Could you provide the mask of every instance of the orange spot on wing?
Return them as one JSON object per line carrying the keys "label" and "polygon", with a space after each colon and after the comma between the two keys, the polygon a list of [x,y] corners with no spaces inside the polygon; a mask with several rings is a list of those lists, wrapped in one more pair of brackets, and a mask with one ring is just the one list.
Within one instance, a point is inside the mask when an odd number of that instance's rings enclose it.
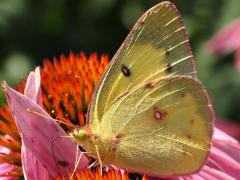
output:
{"label": "orange spot on wing", "polygon": [[154,86],[152,82],[150,82],[146,84],[145,87],[145,88],[150,89],[152,89]]}

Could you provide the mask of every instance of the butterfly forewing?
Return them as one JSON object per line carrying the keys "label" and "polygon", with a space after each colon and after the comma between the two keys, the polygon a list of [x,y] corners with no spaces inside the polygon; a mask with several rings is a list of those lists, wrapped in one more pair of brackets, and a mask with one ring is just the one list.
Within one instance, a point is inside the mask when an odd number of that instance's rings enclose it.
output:
{"label": "butterfly forewing", "polygon": [[92,101],[92,105],[90,111],[90,122],[101,120],[101,117],[110,104],[120,95],[142,83],[161,77],[180,74],[193,76],[195,75],[192,55],[184,26],[181,18],[177,10],[174,5],[168,2],[163,2],[150,9],[140,18],[112,60],[110,65],[103,77],[99,86],[95,92]]}

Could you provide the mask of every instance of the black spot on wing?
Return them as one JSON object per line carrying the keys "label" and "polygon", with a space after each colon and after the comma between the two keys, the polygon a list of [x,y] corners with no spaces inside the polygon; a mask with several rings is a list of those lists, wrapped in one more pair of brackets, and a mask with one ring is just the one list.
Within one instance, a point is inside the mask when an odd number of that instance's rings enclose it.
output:
{"label": "black spot on wing", "polygon": [[170,55],[170,51],[168,50],[166,50],[165,55],[168,56]]}
{"label": "black spot on wing", "polygon": [[169,73],[173,72],[173,66],[169,63],[167,63],[166,70],[167,73]]}
{"label": "black spot on wing", "polygon": [[122,65],[121,70],[123,74],[123,75],[127,77],[131,75],[131,71],[129,67],[123,64]]}
{"label": "black spot on wing", "polygon": [[182,99],[183,98],[187,95],[183,92],[181,94]]}

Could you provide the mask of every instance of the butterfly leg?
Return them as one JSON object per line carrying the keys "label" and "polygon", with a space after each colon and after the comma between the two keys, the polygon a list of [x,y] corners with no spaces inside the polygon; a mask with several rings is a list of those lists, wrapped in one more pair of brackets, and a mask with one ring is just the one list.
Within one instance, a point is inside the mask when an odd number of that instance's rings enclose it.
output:
{"label": "butterfly leg", "polygon": [[96,151],[98,158],[98,160],[100,165],[101,177],[103,173],[102,170],[102,163],[100,155],[99,150],[97,145],[95,145]]}
{"label": "butterfly leg", "polygon": [[99,165],[99,164],[98,160],[96,160],[88,166],[88,170],[89,169],[95,166]]}
{"label": "butterfly leg", "polygon": [[76,153],[76,158],[75,165],[72,175],[71,174],[70,180],[72,180],[73,177],[75,172],[76,172],[76,170],[80,162],[82,155],[88,153],[86,152],[81,152],[79,155],[79,147],[77,144]]}

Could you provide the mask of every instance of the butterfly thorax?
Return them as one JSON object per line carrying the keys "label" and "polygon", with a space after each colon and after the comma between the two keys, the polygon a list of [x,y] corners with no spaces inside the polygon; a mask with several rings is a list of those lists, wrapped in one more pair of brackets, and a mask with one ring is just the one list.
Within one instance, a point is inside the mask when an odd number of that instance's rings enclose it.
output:
{"label": "butterfly thorax", "polygon": [[99,158],[100,158],[103,164],[109,164],[114,159],[115,153],[115,152],[112,145],[112,141],[108,139],[104,138],[99,134],[93,132],[88,129],[90,128],[81,128],[79,129],[75,129],[72,133],[71,131],[70,135],[77,144],[81,145],[82,148],[87,152],[87,156],[90,156],[94,158],[95,159],[99,160]]}

